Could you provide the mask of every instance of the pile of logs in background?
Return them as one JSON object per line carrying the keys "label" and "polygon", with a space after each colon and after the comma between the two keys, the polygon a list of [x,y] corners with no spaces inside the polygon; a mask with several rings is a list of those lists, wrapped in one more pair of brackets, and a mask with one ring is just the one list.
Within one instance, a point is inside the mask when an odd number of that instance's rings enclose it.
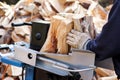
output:
{"label": "pile of logs in background", "polygon": [[[72,23],[74,23],[74,27],[70,27],[79,30],[78,27],[80,27],[79,24],[81,24],[81,19],[82,19],[88,16],[91,17],[92,17],[92,22],[90,22],[94,24],[94,29],[97,35],[98,34],[100,33],[103,26],[107,21],[107,18],[110,10],[112,6],[112,0],[106,0],[110,3],[108,4],[103,4],[106,3],[105,0],[99,0],[99,2],[96,0],[21,0],[17,1],[11,0],[7,0],[7,2],[6,4],[4,1],[5,0],[2,0],[3,2],[0,2],[0,44],[6,43],[8,44],[19,41],[24,41],[29,43],[30,41],[30,36],[31,26],[12,27],[11,23],[19,23],[36,21],[41,20],[50,21],[52,25],[55,19],[59,21],[64,19],[63,18],[69,22],[61,22],[64,23],[66,28],[69,28],[66,26],[72,26],[71,22]],[[103,69],[101,68],[97,68],[96,71],[99,77],[99,80],[116,80],[116,76],[114,72],[115,71]],[[11,2],[9,6],[7,3],[9,3],[8,1],[12,1],[14,2],[14,5],[10,5],[13,3]],[[96,36],[92,36],[93,39]],[[68,33],[70,31],[69,29]],[[59,49],[58,53],[60,51]],[[100,5],[99,3],[100,1]],[[104,6],[101,6],[102,5]]]}
{"label": "pile of logs in background", "polygon": [[[100,32],[103,25],[105,24],[109,10],[107,12],[97,1],[83,0],[85,1],[81,0],[48,0],[20,0],[14,5],[9,5],[2,2],[0,2],[0,26],[2,31],[1,35],[3,35],[3,36],[9,32],[12,40],[14,41],[18,41],[22,40],[28,42],[29,42],[30,28],[31,30],[30,26],[21,27],[12,29],[11,23],[15,23],[28,22],[34,21],[36,19],[40,20],[44,20],[51,21],[51,17],[60,13],[70,13],[75,14],[86,15],[93,16],[93,21],[95,26],[97,26],[96,29],[96,30],[98,33]],[[1,40],[6,43],[10,43],[9,41],[5,42],[7,41]],[[27,33],[27,37],[26,35]],[[1,38],[2,40],[2,37]]]}

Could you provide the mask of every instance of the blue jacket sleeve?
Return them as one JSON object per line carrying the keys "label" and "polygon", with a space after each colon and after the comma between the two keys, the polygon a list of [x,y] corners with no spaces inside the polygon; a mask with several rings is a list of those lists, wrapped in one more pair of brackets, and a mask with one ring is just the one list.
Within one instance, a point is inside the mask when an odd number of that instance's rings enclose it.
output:
{"label": "blue jacket sleeve", "polygon": [[90,41],[87,45],[87,49],[91,50],[91,51],[95,52],[96,56],[96,60],[101,60],[111,57],[120,56],[120,0],[116,0],[109,14],[108,21],[103,27],[101,34],[96,37],[95,39]]}

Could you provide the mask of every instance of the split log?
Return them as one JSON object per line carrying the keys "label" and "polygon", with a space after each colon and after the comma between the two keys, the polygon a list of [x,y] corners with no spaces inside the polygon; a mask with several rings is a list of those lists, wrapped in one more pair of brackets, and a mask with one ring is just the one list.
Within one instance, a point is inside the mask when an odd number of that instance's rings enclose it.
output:
{"label": "split log", "polygon": [[103,77],[108,76],[109,76],[109,73],[108,73],[101,68],[96,68],[95,70],[97,74]]}
{"label": "split log", "polygon": [[39,9],[35,4],[31,3],[25,6],[23,6],[23,10],[29,13],[31,13],[31,16],[38,14],[39,14]]}
{"label": "split log", "polygon": [[56,13],[52,8],[49,2],[47,1],[43,3],[43,7],[44,9],[47,13],[49,17],[50,17],[56,14]]}
{"label": "split log", "polygon": [[74,29],[78,31],[83,32],[80,22],[80,19],[79,18],[77,19],[74,18],[73,20],[74,24]]}
{"label": "split log", "polygon": [[21,41],[30,42],[30,30],[29,26],[24,26],[20,27],[15,27],[14,32],[13,30],[11,36],[14,42]]}
{"label": "split log", "polygon": [[98,17],[102,19],[107,19],[107,13],[103,7],[101,6],[96,2],[92,2],[92,3],[89,8],[87,13],[89,13],[87,14],[95,17]]}
{"label": "split log", "polygon": [[6,30],[2,29],[0,29],[0,44],[3,44],[4,42],[4,37],[6,33]]}
{"label": "split log", "polygon": [[78,1],[74,1],[76,2],[72,3],[69,5],[64,9],[64,13],[69,13],[80,14],[78,15],[84,14],[85,15],[87,11],[87,10],[80,5]]}
{"label": "split log", "polygon": [[101,77],[107,77],[115,75],[115,72],[112,70],[107,69],[98,67],[95,69],[95,72]]}
{"label": "split log", "polygon": [[67,6],[64,10],[64,13],[74,13],[74,11],[78,8],[79,4],[78,0],[77,2],[76,0],[75,2],[68,5]]}
{"label": "split log", "polygon": [[89,34],[93,40],[96,36],[96,32],[93,21],[93,17],[91,16],[87,16],[86,15],[85,20],[88,25],[87,27],[86,25],[86,29],[85,32],[89,33]]}
{"label": "split log", "polygon": [[67,0],[58,0],[58,1],[61,5],[65,5],[66,1]]}
{"label": "split log", "polygon": [[74,27],[75,30],[82,32],[88,33],[91,37],[93,40],[96,36],[96,32],[94,26],[93,20],[91,16],[86,16],[82,17],[81,15],[81,18],[77,17],[73,17]]}
{"label": "split log", "polygon": [[[65,7],[65,6],[59,3],[59,0],[52,0],[48,0],[50,4],[54,7],[55,10],[56,8],[56,11],[61,12],[63,12]],[[61,1],[63,0],[60,0]]]}
{"label": "split log", "polygon": [[0,8],[0,17],[1,17],[5,15],[5,11],[4,10]]}
{"label": "split log", "polygon": [[42,52],[57,53],[64,54],[68,54],[69,50],[68,44],[66,42],[66,37],[68,33],[69,32],[70,32],[73,27],[73,24],[71,19],[69,19],[56,15],[57,16],[53,16],[51,20],[50,28],[48,33],[46,41],[41,50]]}
{"label": "split log", "polygon": [[108,17],[107,13],[108,14],[103,7],[98,4],[98,3],[93,1],[90,6],[88,10],[87,9],[87,13],[89,16],[93,16],[93,23],[94,21],[95,28],[98,34],[99,33],[100,33],[102,29],[102,28],[106,22],[107,20],[107,15]]}
{"label": "split log", "polygon": [[117,77],[118,76],[110,76],[108,77],[102,77],[99,79],[97,80],[118,80]]}
{"label": "split log", "polygon": [[14,42],[24,41],[23,40],[23,39],[17,36],[15,32],[12,32],[12,33],[11,37]]}
{"label": "split log", "polygon": [[7,30],[5,35],[4,36],[4,44],[10,44],[12,40],[11,36],[12,30]]}
{"label": "split log", "polygon": [[39,6],[39,12],[42,17],[46,20],[50,20],[51,17],[56,14],[56,12],[53,8],[49,1],[46,0],[46,1],[41,2],[41,6]]}
{"label": "split log", "polygon": [[13,10],[11,7],[6,8],[8,9],[6,13],[5,14],[4,20],[2,21],[2,25],[5,26],[7,26],[13,18],[14,17],[15,9],[19,7],[18,6],[22,5],[20,4],[23,3],[23,0],[21,0],[14,6]]}

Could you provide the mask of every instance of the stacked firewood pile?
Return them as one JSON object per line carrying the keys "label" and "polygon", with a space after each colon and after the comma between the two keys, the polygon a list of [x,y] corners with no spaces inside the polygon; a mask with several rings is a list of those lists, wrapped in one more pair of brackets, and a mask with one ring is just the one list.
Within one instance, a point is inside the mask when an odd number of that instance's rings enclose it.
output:
{"label": "stacked firewood pile", "polygon": [[[85,15],[92,16],[93,18],[93,22],[95,26],[95,28],[98,33],[100,32],[102,27],[105,23],[107,18],[107,13],[103,8],[103,7],[98,4],[98,2],[87,0],[61,0],[34,0],[21,0],[15,5],[13,5],[11,6],[4,3],[0,2],[0,26],[1,26],[0,30],[2,30],[3,34],[0,34],[4,36],[4,34],[10,33],[12,35],[9,35],[12,40],[14,41],[18,41],[22,40],[28,42],[29,42],[30,30],[30,26],[21,27],[12,29],[11,23],[15,23],[28,22],[34,21],[36,19],[41,20],[45,20],[50,21],[52,16],[53,16],[60,13],[67,13],[78,14],[80,18],[81,15],[82,16],[84,17]],[[9,41],[6,43],[10,43]],[[3,41],[5,42],[4,39]],[[69,15],[68,17],[70,17]]]}
{"label": "stacked firewood pile", "polygon": [[[30,42],[30,36],[31,26],[14,27],[10,24],[15,23],[32,22],[32,21],[41,20],[50,21],[54,30],[57,30],[58,32],[57,33],[55,37],[56,37],[56,39],[62,38],[60,36],[64,36],[63,35],[58,36],[60,37],[57,36],[59,34],[65,33],[64,32],[60,32],[61,31],[58,30],[63,29],[67,31],[65,34],[66,37],[67,33],[72,29],[75,29],[79,31],[85,32],[90,32],[92,38],[94,38],[95,37],[94,32],[98,33],[96,34],[100,33],[103,26],[106,23],[108,14],[110,9],[109,7],[107,12],[97,1],[89,0],[19,0],[16,5],[8,5],[4,3],[0,2],[0,43],[6,43],[8,44],[14,42],[21,41]],[[98,75],[100,76],[99,80],[111,80],[115,80],[116,79],[111,79],[109,74],[109,71],[107,75],[101,75],[98,70]],[[94,26],[94,28],[92,25],[92,29],[89,31],[89,28],[85,29],[82,26],[81,28],[81,23],[85,22],[84,21],[84,20]],[[61,48],[59,49],[58,50],[59,53],[66,53],[68,52],[67,49],[63,51],[60,50],[64,50],[62,49],[61,45],[63,45],[65,42],[63,37],[63,42],[62,42],[58,43],[58,47],[60,46]],[[56,52],[56,48],[52,48],[53,49],[49,51],[51,52]],[[42,49],[44,51],[46,51],[46,45],[44,45]],[[65,45],[64,49],[67,48],[69,47]],[[56,25],[60,27],[59,28],[55,28]],[[103,79],[103,77],[107,77],[109,78],[105,79],[105,78]],[[47,39],[50,40],[51,36]],[[115,71],[110,71],[110,72],[114,72]],[[54,32],[52,28],[51,30]],[[97,73],[97,68],[96,71]],[[61,44],[59,43],[63,43]]]}

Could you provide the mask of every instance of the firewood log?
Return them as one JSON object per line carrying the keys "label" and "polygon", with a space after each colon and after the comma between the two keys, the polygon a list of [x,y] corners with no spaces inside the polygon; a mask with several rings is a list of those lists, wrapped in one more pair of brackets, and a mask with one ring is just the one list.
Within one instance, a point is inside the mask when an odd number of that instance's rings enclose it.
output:
{"label": "firewood log", "polygon": [[18,42],[16,41],[21,41],[30,42],[30,30],[29,26],[23,26],[21,27],[15,27],[14,32],[13,30],[11,36],[13,40],[13,41]]}
{"label": "firewood log", "polygon": [[66,2],[66,0],[58,0],[58,2],[62,5],[64,5]]}
{"label": "firewood log", "polygon": [[114,71],[112,70],[107,69],[99,67],[98,66],[95,70],[96,74],[100,76],[101,77],[105,77],[116,76]]}
{"label": "firewood log", "polygon": [[22,41],[23,39],[17,36],[18,35],[14,32],[13,31],[11,37],[14,42]]}
{"label": "firewood log", "polygon": [[102,77],[109,76],[109,72],[108,74],[104,69],[100,68],[96,68],[95,70],[97,74],[101,76]]}
{"label": "firewood log", "polygon": [[[96,36],[96,31],[95,30],[93,21],[92,16],[84,16],[86,15],[79,17],[78,15],[78,18],[76,14],[76,18],[74,15],[73,19],[74,25],[74,29],[78,31],[88,33],[91,37],[93,40]],[[83,20],[82,21],[82,19],[83,19]],[[83,24],[84,23],[86,24]]]}
{"label": "firewood log", "polygon": [[3,44],[4,42],[4,36],[6,33],[7,32],[3,29],[0,29],[0,44]]}
{"label": "firewood log", "polygon": [[40,6],[39,7],[39,13],[42,17],[44,20],[50,20],[51,17],[56,14],[56,12],[53,8],[51,4],[50,5],[49,1],[45,0],[46,1],[42,1]]}
{"label": "firewood log", "polygon": [[68,44],[66,44],[66,37],[68,33],[69,31],[70,33],[70,31],[73,27],[73,25],[72,20],[68,19],[65,18],[57,15],[55,16],[53,16],[51,21],[51,25],[48,33],[46,41],[41,50],[43,52],[57,53],[55,52],[62,54],[68,54]]}
{"label": "firewood log", "polygon": [[1,17],[0,20],[0,25],[2,25],[2,20],[3,22],[4,17]]}
{"label": "firewood log", "polygon": [[36,19],[42,19],[41,15],[39,14],[35,14],[37,15],[34,15],[30,17],[26,18],[25,22],[30,22],[35,20]]}
{"label": "firewood log", "polygon": [[88,10],[87,9],[87,13],[89,16],[93,16],[93,20],[95,27],[97,33],[100,33],[104,24],[105,24],[107,20],[106,21],[107,17],[107,13],[103,7],[101,6],[96,2],[92,2]]}
{"label": "firewood log", "polygon": [[43,4],[43,7],[44,9],[47,13],[49,17],[55,15],[56,13],[52,8],[49,2],[47,1],[46,0]]}
{"label": "firewood log", "polygon": [[[59,3],[59,0],[48,0],[50,4],[54,7],[55,10],[56,8],[56,11],[61,12],[63,12],[65,7],[65,6]],[[61,0],[61,1],[62,1],[63,0]]]}
{"label": "firewood log", "polygon": [[31,3],[29,4],[25,6],[24,5],[24,10],[27,12],[32,14],[33,15],[39,13],[39,9],[38,8],[35,4]]}
{"label": "firewood log", "polygon": [[94,17],[98,17],[102,19],[106,19],[107,17],[107,13],[103,7],[101,6],[96,2],[92,2],[92,3],[89,8],[87,12],[87,14],[93,16]]}
{"label": "firewood log", "polygon": [[86,23],[87,21],[88,26],[85,28],[87,29],[86,32],[89,33],[89,34],[93,40],[96,36],[96,32],[93,21],[93,17],[91,16],[86,16],[85,19]]}
{"label": "firewood log", "polygon": [[99,79],[97,80],[118,80],[117,77],[118,76],[109,76],[107,77],[102,77]]}
{"label": "firewood log", "polygon": [[74,29],[78,31],[83,32],[80,22],[80,18],[73,18],[74,25]]}
{"label": "firewood log", "polygon": [[39,12],[41,16],[42,16],[45,20],[47,16],[48,18],[48,15],[46,11],[44,10],[42,6],[39,7]]}
{"label": "firewood log", "polygon": [[4,10],[0,8],[0,17],[1,17],[5,15],[5,11]]}
{"label": "firewood log", "polygon": [[74,1],[76,2],[69,4],[71,5],[67,5],[67,6],[64,10],[65,13],[75,13],[73,12],[77,9],[79,4],[78,1]]}
{"label": "firewood log", "polygon": [[6,18],[5,16],[3,22],[2,20],[2,25],[5,26],[7,26],[13,18],[14,14],[14,10],[13,12],[11,8],[8,12],[7,14],[6,12]]}
{"label": "firewood log", "polygon": [[56,52],[64,54],[68,54],[69,50],[69,47],[67,43],[66,45],[66,37],[69,32],[70,32],[73,27],[73,25],[72,20],[66,19],[62,19],[65,21],[61,21],[61,22],[58,27],[56,37],[58,41],[57,46],[58,51]]}
{"label": "firewood log", "polygon": [[7,30],[5,35],[4,36],[4,44],[10,44],[12,40],[11,37],[12,30]]}

